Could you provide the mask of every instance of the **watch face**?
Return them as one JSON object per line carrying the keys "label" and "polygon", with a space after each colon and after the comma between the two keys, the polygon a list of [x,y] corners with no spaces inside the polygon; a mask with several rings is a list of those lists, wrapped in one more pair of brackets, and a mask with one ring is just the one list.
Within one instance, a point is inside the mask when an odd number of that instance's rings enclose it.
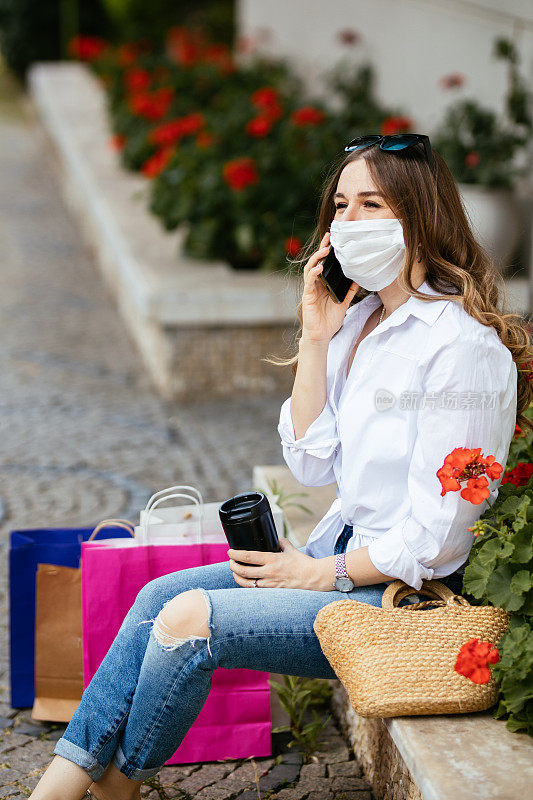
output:
{"label": "watch face", "polygon": [[350,591],[354,589],[354,583],[350,578],[346,577],[339,577],[335,580],[334,584],[337,591],[346,592]]}

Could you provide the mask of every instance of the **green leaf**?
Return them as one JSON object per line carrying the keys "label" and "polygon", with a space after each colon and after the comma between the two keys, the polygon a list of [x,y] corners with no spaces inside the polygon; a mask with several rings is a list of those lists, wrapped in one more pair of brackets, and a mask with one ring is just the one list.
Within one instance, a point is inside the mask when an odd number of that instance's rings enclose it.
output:
{"label": "green leaf", "polygon": [[533,591],[530,591],[526,596],[523,607],[522,606],[521,612],[524,616],[529,617],[533,617]]}
{"label": "green leaf", "polygon": [[523,528],[513,536],[512,540],[514,545],[514,560],[522,564],[530,562],[533,558],[533,525],[529,524],[528,526]]}
{"label": "green leaf", "polygon": [[520,503],[520,498],[515,495],[511,495],[504,500],[498,507],[498,513],[507,516],[514,516],[517,512],[518,507]]}
{"label": "green leaf", "polygon": [[278,692],[283,692],[285,687],[278,682],[273,679],[269,679],[268,682],[269,683],[271,687],[275,688]]}
{"label": "green leaf", "polygon": [[481,564],[476,555],[476,560],[466,566],[463,581],[464,589],[475,598],[481,599],[486,591],[487,582],[491,574],[490,568]]}
{"label": "green leaf", "polygon": [[523,596],[516,594],[511,587],[511,581],[513,576],[511,568],[507,565],[502,565],[492,572],[487,580],[486,589],[487,596],[492,604],[511,612],[516,611],[523,605],[524,600]]}
{"label": "green leaf", "polygon": [[514,546],[508,541],[502,541],[497,538],[489,540],[481,546],[477,554],[477,559],[479,563],[486,567],[491,567],[495,566],[498,559],[507,557],[513,552]]}
{"label": "green leaf", "polygon": [[512,577],[510,585],[511,591],[517,594],[523,594],[533,588],[533,574],[526,570],[520,570]]}

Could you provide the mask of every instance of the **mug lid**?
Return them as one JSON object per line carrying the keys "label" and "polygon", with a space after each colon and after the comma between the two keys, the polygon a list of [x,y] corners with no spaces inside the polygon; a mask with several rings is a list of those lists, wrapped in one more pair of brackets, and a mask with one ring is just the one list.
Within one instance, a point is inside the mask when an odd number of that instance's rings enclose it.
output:
{"label": "mug lid", "polygon": [[249,491],[238,494],[222,503],[219,509],[220,516],[226,521],[230,523],[237,523],[255,519],[271,509],[267,498],[264,493],[255,491]]}

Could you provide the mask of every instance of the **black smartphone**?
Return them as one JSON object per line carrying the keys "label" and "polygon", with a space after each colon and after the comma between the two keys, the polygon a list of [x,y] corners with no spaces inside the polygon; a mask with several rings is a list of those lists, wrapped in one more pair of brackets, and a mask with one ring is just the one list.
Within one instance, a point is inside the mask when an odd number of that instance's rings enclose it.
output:
{"label": "black smartphone", "polygon": [[323,260],[323,268],[319,276],[326,289],[334,301],[338,303],[342,303],[352,285],[353,281],[346,277],[331,245],[329,252]]}

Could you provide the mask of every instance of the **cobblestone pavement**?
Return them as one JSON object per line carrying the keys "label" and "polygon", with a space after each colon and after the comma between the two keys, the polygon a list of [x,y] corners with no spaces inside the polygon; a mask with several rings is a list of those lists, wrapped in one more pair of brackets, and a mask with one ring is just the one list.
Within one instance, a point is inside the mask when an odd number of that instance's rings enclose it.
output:
{"label": "cobblestone pavement", "polygon": [[[201,401],[186,406],[164,403],[157,397],[111,301],[94,263],[59,195],[55,156],[34,117],[20,104],[18,93],[0,71],[0,248],[1,254],[0,343],[0,798],[27,798],[51,758],[54,743],[64,728],[32,722],[29,709],[15,711],[9,701],[7,605],[7,551],[9,530],[16,528],[91,525],[108,516],[134,517],[153,491],[175,483],[193,483],[202,489],[206,502],[220,500],[251,487],[252,469],[255,463],[283,463],[276,429],[281,396],[228,401]],[[332,722],[315,764],[301,766],[296,756],[285,752],[276,759],[257,759],[259,774],[267,773],[261,782],[262,796],[296,780],[298,785],[277,791],[278,800],[370,798],[369,787]],[[164,768],[142,791],[151,798],[198,798],[214,800],[257,798],[252,763],[235,761]]]}

